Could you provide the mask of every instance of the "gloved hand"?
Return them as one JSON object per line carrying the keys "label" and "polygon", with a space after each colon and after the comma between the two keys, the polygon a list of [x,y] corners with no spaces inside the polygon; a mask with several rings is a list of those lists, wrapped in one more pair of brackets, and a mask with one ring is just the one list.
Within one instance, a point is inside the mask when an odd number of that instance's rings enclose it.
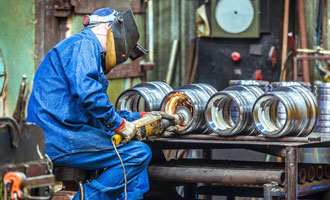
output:
{"label": "gloved hand", "polygon": [[173,132],[178,131],[179,127],[175,125],[180,125],[178,124],[182,123],[182,119],[176,115],[176,117],[172,115],[162,111],[152,111],[151,114],[156,114],[161,116],[163,118],[161,119],[166,119],[174,122],[174,125],[172,126],[167,127],[161,134],[160,136],[163,137],[168,137],[174,134],[173,133]]}
{"label": "gloved hand", "polygon": [[121,143],[123,144],[127,144],[129,142],[135,137],[136,140],[141,141],[142,139],[141,134],[138,130],[136,126],[132,122],[126,121],[124,118],[124,127],[118,131],[117,132],[118,134],[122,136],[123,139]]}
{"label": "gloved hand", "polygon": [[169,137],[173,135],[175,131],[178,131],[179,127],[177,126],[169,126],[161,135],[161,137]]}

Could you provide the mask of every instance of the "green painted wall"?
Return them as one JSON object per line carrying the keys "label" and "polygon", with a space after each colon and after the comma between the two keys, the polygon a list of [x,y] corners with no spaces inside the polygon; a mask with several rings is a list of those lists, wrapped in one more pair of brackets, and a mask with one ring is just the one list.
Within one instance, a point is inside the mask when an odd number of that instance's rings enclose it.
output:
{"label": "green painted wall", "polygon": [[[35,0],[0,0],[0,49],[2,50],[7,70],[8,82],[6,109],[6,113],[11,115],[15,108],[19,90],[19,85],[23,74],[27,75],[30,86],[34,75],[35,57],[35,23],[37,23],[35,19]],[[1,105],[0,109],[2,109]]]}
{"label": "green painted wall", "polygon": [[[18,95],[19,85],[22,74],[27,74],[29,82],[31,86],[36,63],[35,58],[35,25],[37,22],[35,16],[35,0],[0,0],[0,23],[1,27],[0,32],[0,47],[4,55],[4,59],[7,66],[8,82],[7,109],[7,113],[13,113]],[[159,80],[164,80],[166,75],[170,52],[172,43],[174,39],[180,39],[180,46],[175,73],[180,75],[175,76],[173,87],[176,87],[182,84],[189,43],[191,39],[195,34],[195,30],[194,26],[196,1],[186,0],[171,0],[167,1],[154,1],[154,17],[155,33],[154,37],[155,45],[155,69],[148,73],[148,81]],[[122,79],[118,80],[110,81],[109,88],[109,93],[110,101],[114,103],[118,95],[124,90],[142,81],[138,79],[131,80],[129,79]],[[67,37],[81,31],[83,27],[81,23],[83,16],[73,14],[69,17],[68,24],[68,30],[66,34]],[[146,47],[145,43],[144,20],[143,15],[135,15],[141,35],[139,43]]]}
{"label": "green painted wall", "polygon": [[174,72],[174,75],[171,86],[175,88],[183,84],[189,49],[191,39],[195,37],[195,12],[197,5],[197,1],[187,0],[165,0],[161,1],[153,0],[154,22],[154,59],[155,65],[154,70],[148,72],[148,81],[161,81],[165,80],[168,68],[170,58],[169,57],[174,39],[179,39],[179,48],[177,56],[176,65]]}

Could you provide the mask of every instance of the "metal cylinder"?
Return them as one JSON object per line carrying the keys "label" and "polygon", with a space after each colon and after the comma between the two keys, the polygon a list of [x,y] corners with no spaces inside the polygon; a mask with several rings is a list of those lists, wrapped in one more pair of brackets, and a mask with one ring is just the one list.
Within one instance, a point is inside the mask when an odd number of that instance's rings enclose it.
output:
{"label": "metal cylinder", "polygon": [[258,133],[253,122],[252,113],[252,108],[254,103],[258,97],[264,94],[263,90],[256,86],[250,86],[239,85],[235,86],[231,86],[222,91],[218,92],[211,97],[208,102],[206,107],[205,116],[206,121],[210,128],[216,133],[223,136],[242,135],[255,135]]}
{"label": "metal cylinder", "polygon": [[[279,87],[274,89],[270,92],[263,95],[258,98],[253,107],[253,116],[254,122],[259,132],[268,137],[278,137],[290,135],[291,136],[307,136],[315,129],[319,112],[317,103],[316,99],[312,93],[307,89],[299,85],[294,86]],[[280,122],[278,114],[279,106],[280,102],[285,109],[285,120],[283,124]]]}
{"label": "metal cylinder", "polygon": [[321,83],[316,85],[316,93],[317,99],[319,106],[320,110],[320,114],[316,129],[314,130],[317,132],[326,133],[330,133],[330,83]]}
{"label": "metal cylinder", "polygon": [[[271,83],[271,90],[279,87],[290,86],[299,85],[304,87],[308,89],[309,90],[311,90],[311,84],[307,82],[275,82]],[[280,124],[283,125],[285,123],[286,117],[286,113],[285,108],[284,108],[282,103],[279,103],[278,108],[278,119]]]}
{"label": "metal cylinder", "polygon": [[163,82],[148,82],[142,83],[137,85],[132,88],[128,89],[121,93],[116,102],[116,106],[115,106],[117,110],[126,110],[132,112],[139,112],[146,111],[144,112],[155,111],[159,111],[160,109],[162,99],[166,96],[166,94],[174,90],[169,86],[169,85]]}
{"label": "metal cylinder", "polygon": [[269,82],[268,81],[252,80],[230,80],[229,82],[229,86],[239,85],[252,86],[256,86],[260,88],[265,92],[268,92],[271,88],[271,86]]}
{"label": "metal cylinder", "polygon": [[162,101],[161,106],[161,110],[166,112],[170,114],[181,114],[185,119],[183,124],[179,125],[179,130],[175,133],[184,134],[190,132],[194,132],[198,133],[203,134],[210,132],[210,130],[205,121],[204,115],[206,104],[208,100],[213,94],[217,92],[215,88],[207,84],[203,84],[191,84],[183,86],[167,94]]}
{"label": "metal cylinder", "polygon": [[[252,80],[230,80],[229,83],[230,86],[238,85],[251,86],[256,86],[263,90],[264,92],[268,92],[271,88],[271,86],[269,82],[268,81]],[[232,107],[231,111],[232,119],[235,121],[237,121],[239,116],[238,109],[235,104]]]}

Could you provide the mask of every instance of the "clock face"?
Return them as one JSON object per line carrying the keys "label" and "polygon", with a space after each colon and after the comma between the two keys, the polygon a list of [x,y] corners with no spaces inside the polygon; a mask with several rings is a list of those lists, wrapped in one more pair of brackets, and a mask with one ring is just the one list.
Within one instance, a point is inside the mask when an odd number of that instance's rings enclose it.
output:
{"label": "clock face", "polygon": [[223,30],[229,33],[236,34],[241,33],[248,29],[252,23],[254,18],[254,9],[251,0],[219,0],[216,6],[215,13],[215,17],[218,24]]}

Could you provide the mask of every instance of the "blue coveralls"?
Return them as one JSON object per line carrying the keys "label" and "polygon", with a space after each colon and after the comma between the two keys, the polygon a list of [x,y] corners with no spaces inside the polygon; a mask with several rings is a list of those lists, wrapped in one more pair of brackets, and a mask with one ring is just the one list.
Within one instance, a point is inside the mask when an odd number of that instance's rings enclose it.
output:
{"label": "blue coveralls", "polygon": [[[101,176],[91,182],[84,185],[85,199],[105,200],[110,199],[123,199],[124,183],[123,169],[111,143],[111,137],[114,133],[113,130],[121,125],[121,118],[131,121],[140,118],[140,113],[132,113],[125,111],[117,112],[109,101],[106,93],[108,82],[104,75],[101,64],[101,55],[103,49],[95,34],[87,28],[80,33],[63,40],[48,53],[40,65],[35,75],[33,88],[28,106],[28,122],[36,123],[43,129],[46,139],[46,152],[53,161],[55,166],[66,166],[92,170],[103,168],[109,168]],[[128,183],[128,199],[142,199],[142,194],[148,191],[149,187],[146,168],[151,158],[151,152],[148,146],[142,142],[132,141],[127,144],[117,146],[118,150],[124,162]],[[79,191],[74,198],[79,200]]]}

